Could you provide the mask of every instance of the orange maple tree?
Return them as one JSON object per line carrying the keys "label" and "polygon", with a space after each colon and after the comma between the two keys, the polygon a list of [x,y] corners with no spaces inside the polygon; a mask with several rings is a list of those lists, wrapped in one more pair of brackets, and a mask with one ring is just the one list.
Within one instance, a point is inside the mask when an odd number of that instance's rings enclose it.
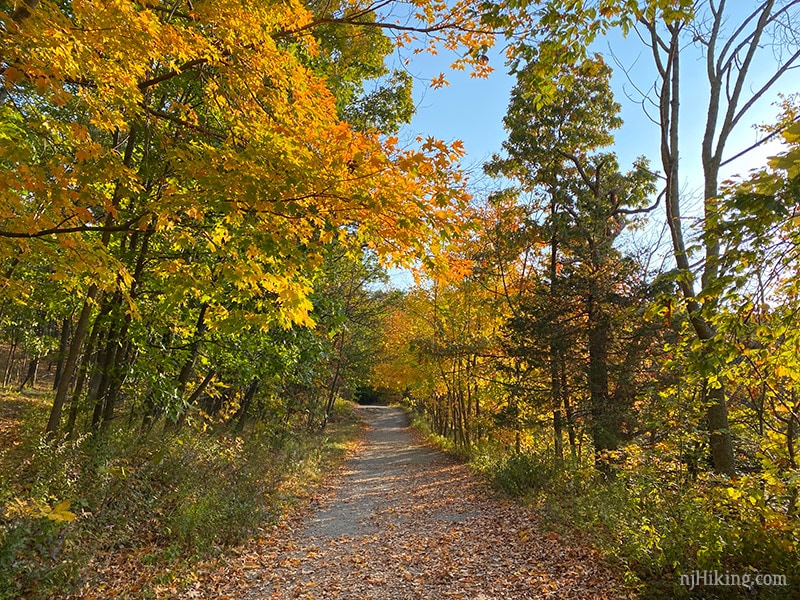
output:
{"label": "orange maple tree", "polygon": [[[312,66],[326,47],[315,37],[319,28],[337,26],[348,36],[364,28],[391,29],[403,35],[397,43],[407,43],[412,29],[448,44],[483,44],[491,34],[474,14],[469,21],[444,4],[419,5],[414,28],[376,20],[375,6],[344,3],[322,9],[295,2],[104,2],[75,1],[66,3],[34,2],[0,8],[6,34],[0,42],[2,85],[0,169],[0,256],[12,280],[17,266],[43,261],[68,293],[84,296],[48,430],[55,431],[95,308],[111,301],[124,316],[123,334],[154,297],[145,280],[167,282],[157,295],[177,308],[194,302],[202,317],[196,321],[201,330],[230,313],[225,301],[253,302],[261,327],[311,325],[309,296],[314,276],[330,243],[358,252],[369,247],[387,261],[408,262],[459,228],[459,212],[469,198],[457,164],[464,151],[461,146],[423,138],[411,149],[375,129],[355,128],[341,119],[328,80]],[[8,284],[3,291],[17,299],[22,285]]]}

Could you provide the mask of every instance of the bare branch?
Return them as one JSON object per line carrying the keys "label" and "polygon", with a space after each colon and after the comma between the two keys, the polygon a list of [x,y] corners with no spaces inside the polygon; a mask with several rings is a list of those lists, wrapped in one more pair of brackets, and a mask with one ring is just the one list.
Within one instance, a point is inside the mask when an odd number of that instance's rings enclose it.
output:
{"label": "bare branch", "polygon": [[733,156],[720,163],[720,167],[723,167],[748,153],[772,139],[781,133],[792,124],[800,120],[800,114],[788,123],[787,123],[756,142]]}
{"label": "bare branch", "polygon": [[[730,62],[733,57],[737,56],[740,50],[749,43],[752,33],[744,38],[731,53],[729,58],[725,58],[735,41],[746,29],[754,18],[763,10],[763,6],[757,8],[745,18],[730,36],[720,52],[717,62],[717,71],[720,72],[730,66]],[[729,65],[722,65],[727,62]],[[719,20],[722,19],[720,14]]]}
{"label": "bare branch", "polygon": [[[718,68],[720,71],[731,66],[738,56],[742,49],[750,43],[755,30],[741,40],[736,47],[726,59],[731,46],[742,33],[750,23],[765,7],[762,5],[752,12],[740,25],[730,37],[720,53],[718,61]],[[765,27],[775,23],[778,19],[792,8],[800,4],[800,0],[794,0],[769,16],[765,23]]]}
{"label": "bare branch", "polygon": [[800,59],[800,49],[798,49],[774,74],[761,88],[752,95],[750,99],[746,102],[738,113],[732,118],[731,127],[735,125],[752,106],[756,102],[770,89],[772,85],[788,71],[796,66],[794,63]]}

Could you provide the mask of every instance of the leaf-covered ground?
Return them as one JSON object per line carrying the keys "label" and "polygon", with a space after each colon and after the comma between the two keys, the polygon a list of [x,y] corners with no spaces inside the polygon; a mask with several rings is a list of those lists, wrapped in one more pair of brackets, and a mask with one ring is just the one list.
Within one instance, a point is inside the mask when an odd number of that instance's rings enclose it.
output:
{"label": "leaf-covered ground", "polygon": [[497,500],[465,466],[415,441],[405,424],[404,414],[395,408],[373,407],[362,409],[369,426],[363,445],[345,465],[340,475],[329,482],[305,509],[288,518],[267,537],[252,544],[220,570],[203,578],[180,595],[188,598],[283,599],[295,598],[412,599],[464,598],[474,600],[544,598],[582,598],[594,600],[631,597],[591,550],[570,544],[541,523],[533,513],[513,503]]}

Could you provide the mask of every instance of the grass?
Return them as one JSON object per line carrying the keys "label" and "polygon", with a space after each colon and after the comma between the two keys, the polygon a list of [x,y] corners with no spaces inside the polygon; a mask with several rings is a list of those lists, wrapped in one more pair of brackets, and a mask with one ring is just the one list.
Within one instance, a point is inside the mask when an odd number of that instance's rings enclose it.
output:
{"label": "grass", "polygon": [[310,493],[324,475],[340,462],[358,435],[360,424],[348,405],[338,404],[334,418],[324,433],[311,433],[299,428],[277,437],[273,428],[260,424],[237,436],[228,431],[202,433],[186,426],[180,433],[142,437],[124,429],[113,430],[99,440],[88,436],[60,444],[43,443],[41,439],[48,399],[7,393],[0,396],[0,579],[0,600],[23,597],[35,600],[79,594],[82,589],[103,590],[104,596],[125,592],[145,599],[159,584],[179,588],[192,580],[195,565],[221,556],[253,536],[261,536],[289,506]]}

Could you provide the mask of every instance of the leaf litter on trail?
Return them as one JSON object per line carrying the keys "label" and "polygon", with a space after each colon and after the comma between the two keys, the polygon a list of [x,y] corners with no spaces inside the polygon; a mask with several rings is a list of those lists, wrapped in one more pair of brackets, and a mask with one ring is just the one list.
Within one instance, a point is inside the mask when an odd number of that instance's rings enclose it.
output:
{"label": "leaf litter on trail", "polygon": [[494,498],[488,488],[463,465],[416,442],[409,432],[396,424],[403,417],[399,410],[385,409],[366,414],[372,426],[362,447],[316,497],[314,504],[292,514],[266,538],[253,544],[230,566],[227,582],[206,597],[230,597],[238,600],[329,599],[337,598],[391,600],[462,598],[469,600],[517,600],[547,598],[596,600],[634,598],[589,548],[569,544],[556,533],[545,531],[533,510]]}

